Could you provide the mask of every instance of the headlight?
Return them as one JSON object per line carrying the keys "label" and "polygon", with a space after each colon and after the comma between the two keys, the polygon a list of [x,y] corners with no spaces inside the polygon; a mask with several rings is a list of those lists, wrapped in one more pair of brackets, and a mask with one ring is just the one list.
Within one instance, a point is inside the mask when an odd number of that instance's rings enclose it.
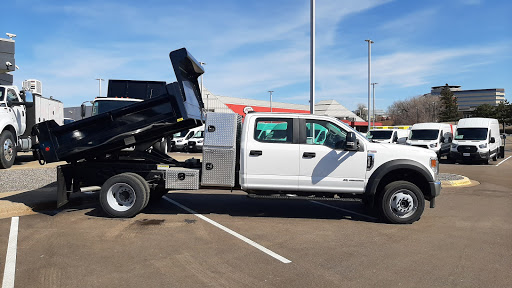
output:
{"label": "headlight", "polygon": [[405,145],[406,144],[407,145],[411,145],[411,141],[406,141]]}
{"label": "headlight", "polygon": [[197,143],[203,143],[203,140],[198,140]]}
{"label": "headlight", "polygon": [[483,143],[485,144],[481,144],[480,143],[479,148],[487,148],[487,143]]}
{"label": "headlight", "polygon": [[175,142],[179,143],[183,141],[184,140],[178,140]]}
{"label": "headlight", "polygon": [[458,144],[453,144],[452,142],[451,148],[455,148],[454,149],[458,147]]}
{"label": "headlight", "polygon": [[437,147],[437,143],[433,143],[428,146],[431,148]]}

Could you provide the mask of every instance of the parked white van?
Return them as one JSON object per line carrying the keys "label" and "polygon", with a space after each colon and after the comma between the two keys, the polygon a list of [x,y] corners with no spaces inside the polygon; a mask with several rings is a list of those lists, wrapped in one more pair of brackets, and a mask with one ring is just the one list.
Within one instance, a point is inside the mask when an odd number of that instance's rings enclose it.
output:
{"label": "parked white van", "polygon": [[501,139],[499,129],[499,124],[498,120],[489,118],[465,118],[460,120],[459,120],[453,143],[451,146],[450,154],[453,159],[460,161],[482,161],[487,164],[490,159],[497,161],[501,144]]}
{"label": "parked white van", "polygon": [[433,151],[438,155],[438,159],[444,156],[450,157],[450,147],[453,139],[453,135],[455,131],[456,127],[455,125],[440,123],[419,123],[412,126],[409,138],[406,142],[407,145],[415,146],[429,149]]}
{"label": "parked white van", "polygon": [[369,133],[367,133],[367,137],[370,141],[382,143],[391,143],[404,144],[408,137],[410,131],[407,129],[371,129]]}
{"label": "parked white van", "polygon": [[188,147],[188,140],[194,136],[198,131],[204,131],[204,125],[202,126],[191,129],[182,131],[173,135],[173,139],[171,141],[171,151],[179,151],[181,150],[186,151]]}

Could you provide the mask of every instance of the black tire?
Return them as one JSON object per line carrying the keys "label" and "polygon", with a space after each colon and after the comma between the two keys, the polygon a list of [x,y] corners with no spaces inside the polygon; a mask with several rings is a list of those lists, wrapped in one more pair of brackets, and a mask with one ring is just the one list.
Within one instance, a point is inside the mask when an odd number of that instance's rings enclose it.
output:
{"label": "black tire", "polygon": [[11,132],[5,129],[0,135],[0,169],[7,169],[11,167],[14,163],[17,154],[15,138]]}
{"label": "black tire", "polygon": [[145,179],[141,176],[135,173],[129,172],[123,174],[126,174],[131,175],[137,178],[145,187],[146,196],[146,200],[142,209],[144,209],[147,205],[149,203],[150,197],[150,189],[149,185]]}
{"label": "black tire", "polygon": [[425,205],[424,195],[418,187],[412,183],[407,181],[396,181],[388,184],[380,194],[378,198],[378,204],[377,208],[379,209],[382,216],[387,222],[394,224],[409,224],[419,220],[423,212]]}
{"label": "black tire", "polygon": [[133,217],[141,211],[146,203],[147,193],[146,186],[139,179],[131,173],[122,173],[109,178],[102,186],[100,193],[100,203],[103,209],[109,216],[126,218]]}
{"label": "black tire", "polygon": [[496,162],[498,159],[499,148],[495,153],[495,154],[492,158],[492,160]]}

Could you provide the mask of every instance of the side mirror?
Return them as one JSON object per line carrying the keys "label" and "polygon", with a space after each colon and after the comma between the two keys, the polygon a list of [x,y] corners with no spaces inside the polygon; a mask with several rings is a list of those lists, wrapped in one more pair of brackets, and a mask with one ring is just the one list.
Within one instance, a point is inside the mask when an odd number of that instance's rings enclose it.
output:
{"label": "side mirror", "polygon": [[495,143],[495,139],[496,138],[492,137],[491,136],[490,143]]}
{"label": "side mirror", "polygon": [[445,143],[445,139],[446,140],[444,136],[441,136],[440,141],[440,143]]}
{"label": "side mirror", "polygon": [[85,118],[86,112],[86,106],[87,105],[83,104],[81,106],[81,117],[82,119]]}
{"label": "side mirror", "polygon": [[34,98],[31,92],[29,91],[21,91],[20,94],[21,99],[23,100],[24,104],[27,108],[32,107],[33,107],[34,103]]}
{"label": "side mirror", "polygon": [[345,146],[344,144],[344,149],[350,151],[357,151],[359,148],[359,143],[357,138],[354,132],[349,132],[346,137]]}

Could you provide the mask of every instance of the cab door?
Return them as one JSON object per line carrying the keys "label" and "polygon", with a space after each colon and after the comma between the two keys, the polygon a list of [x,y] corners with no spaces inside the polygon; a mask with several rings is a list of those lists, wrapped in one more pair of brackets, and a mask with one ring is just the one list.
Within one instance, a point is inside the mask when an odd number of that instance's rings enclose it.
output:
{"label": "cab door", "polygon": [[256,117],[251,119],[248,127],[255,130],[248,132],[247,137],[243,142],[245,145],[241,152],[243,161],[244,170],[242,174],[242,188],[249,190],[290,191],[297,191],[298,187],[299,161],[299,150],[298,137],[294,130],[298,132],[298,130],[293,128],[298,126],[298,119],[282,117]]}
{"label": "cab door", "polygon": [[[25,105],[11,105],[9,108],[12,113],[12,116],[15,123],[16,123],[17,135],[18,136],[22,135],[25,132],[26,128],[26,109]],[[14,89],[8,89],[7,94],[6,93],[8,103],[12,101],[20,102],[22,101],[17,94]]]}
{"label": "cab door", "polygon": [[337,123],[325,120],[309,119],[301,119],[300,124],[301,140],[299,152],[300,156],[299,187],[299,191],[332,192],[332,193],[343,192],[364,193],[365,183],[367,159],[366,149],[361,141],[360,143],[361,147],[360,151],[347,151],[342,148],[348,132]]}

